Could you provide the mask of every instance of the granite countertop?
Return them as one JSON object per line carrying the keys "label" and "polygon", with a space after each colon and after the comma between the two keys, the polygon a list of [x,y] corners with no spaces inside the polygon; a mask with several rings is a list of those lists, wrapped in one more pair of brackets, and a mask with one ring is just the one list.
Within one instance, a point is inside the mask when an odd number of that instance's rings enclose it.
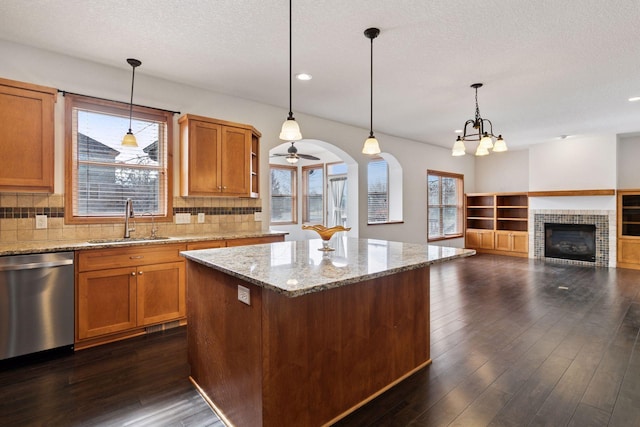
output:
{"label": "granite countertop", "polygon": [[25,254],[70,251],[89,249],[96,249],[129,246],[134,246],[183,243],[214,240],[224,240],[246,238],[268,237],[273,236],[283,236],[287,234],[286,232],[235,232],[195,235],[174,236],[165,238],[155,239],[134,236],[129,239],[97,239],[93,241],[96,243],[88,243],[92,240],[72,241],[36,241],[4,243],[0,242],[0,256]]}
{"label": "granite countertop", "polygon": [[458,258],[474,255],[474,250],[380,240],[342,237],[334,237],[330,242],[336,251],[324,252],[319,250],[323,243],[320,239],[300,241],[290,241],[250,246],[187,251],[180,253],[188,259],[218,270],[253,284],[293,297],[388,275]]}

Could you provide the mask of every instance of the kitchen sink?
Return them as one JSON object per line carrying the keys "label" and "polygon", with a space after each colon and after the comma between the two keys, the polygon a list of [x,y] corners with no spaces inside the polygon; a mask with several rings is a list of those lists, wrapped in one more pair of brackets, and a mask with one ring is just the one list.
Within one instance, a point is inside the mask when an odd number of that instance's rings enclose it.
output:
{"label": "kitchen sink", "polygon": [[121,243],[141,242],[146,241],[167,240],[171,238],[167,237],[157,236],[153,237],[149,236],[150,237],[142,237],[120,238],[116,238],[98,239],[88,240],[87,243],[92,244],[100,244]]}

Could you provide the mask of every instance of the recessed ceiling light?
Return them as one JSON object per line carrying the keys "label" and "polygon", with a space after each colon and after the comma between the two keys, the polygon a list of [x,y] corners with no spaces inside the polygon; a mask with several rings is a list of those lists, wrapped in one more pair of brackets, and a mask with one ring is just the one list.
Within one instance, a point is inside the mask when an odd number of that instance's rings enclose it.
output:
{"label": "recessed ceiling light", "polygon": [[295,75],[298,80],[307,81],[312,79],[312,75],[305,73],[300,73]]}
{"label": "recessed ceiling light", "polygon": [[632,97],[628,99],[630,102],[635,102],[640,101],[640,97]]}
{"label": "recessed ceiling light", "polygon": [[459,134],[463,132],[464,131],[460,129],[456,129],[455,131],[454,129],[454,133],[458,133]]}

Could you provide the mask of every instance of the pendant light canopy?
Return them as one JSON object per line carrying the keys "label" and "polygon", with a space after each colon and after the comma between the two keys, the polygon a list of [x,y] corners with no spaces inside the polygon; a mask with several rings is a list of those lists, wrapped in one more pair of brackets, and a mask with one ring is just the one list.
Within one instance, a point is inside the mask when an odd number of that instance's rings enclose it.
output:
{"label": "pendant light canopy", "polygon": [[[479,141],[475,156],[481,156],[488,155],[491,148],[494,152],[502,152],[507,151],[507,146],[501,134],[497,138],[493,133],[491,121],[480,116],[477,93],[478,89],[484,85],[481,83],[473,83],[470,88],[475,89],[475,100],[476,104],[475,117],[473,120],[467,120],[464,127],[464,132],[462,136],[458,136],[454,144],[452,151],[452,156],[461,156],[466,155],[464,141]],[[468,134],[467,130],[469,125],[478,132]]]}
{"label": "pendant light canopy", "polygon": [[132,104],[133,96],[134,85],[135,73],[135,68],[141,65],[141,61],[132,58],[128,58],[127,61],[131,66],[133,71],[132,72],[131,99],[130,97],[130,111],[129,118],[130,120],[128,132],[125,135],[121,143],[122,146],[133,147],[138,147],[136,139],[132,132],[131,126],[132,120],[132,110],[133,102]]}
{"label": "pendant light canopy", "polygon": [[377,28],[369,28],[364,31],[365,37],[369,38],[371,42],[371,52],[370,59],[371,57],[370,90],[370,132],[369,136],[365,141],[362,151],[365,154],[373,155],[381,152],[378,142],[373,133],[373,40],[380,34],[380,30]]}
{"label": "pendant light canopy", "polygon": [[279,137],[281,140],[292,141],[296,141],[302,139],[302,137],[299,126],[293,115],[292,108],[292,0],[290,0],[289,3],[289,112],[288,117],[283,124],[281,130]]}

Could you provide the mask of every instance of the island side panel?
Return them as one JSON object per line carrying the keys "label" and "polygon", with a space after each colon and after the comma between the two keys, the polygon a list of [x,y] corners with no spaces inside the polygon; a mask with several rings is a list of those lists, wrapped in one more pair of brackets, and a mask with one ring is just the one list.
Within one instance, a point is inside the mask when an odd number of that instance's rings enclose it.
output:
{"label": "island side panel", "polygon": [[[188,355],[191,368],[191,377],[206,397],[223,416],[238,426],[262,426],[262,363],[261,340],[261,297],[262,289],[233,277],[195,262],[187,260],[187,287]],[[238,300],[238,283],[250,289],[251,305],[248,306]]]}
{"label": "island side panel", "polygon": [[263,347],[264,351],[263,404],[263,426],[315,426],[334,421],[352,411],[408,374],[430,362],[429,345],[429,267],[424,267],[362,282],[291,298],[269,291],[263,291]]}

